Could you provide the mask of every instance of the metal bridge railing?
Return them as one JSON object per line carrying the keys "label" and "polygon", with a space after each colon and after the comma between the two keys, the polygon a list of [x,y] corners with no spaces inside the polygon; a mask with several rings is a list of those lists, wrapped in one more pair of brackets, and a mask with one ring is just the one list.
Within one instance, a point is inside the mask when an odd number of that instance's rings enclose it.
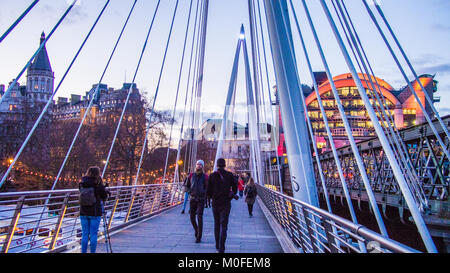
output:
{"label": "metal bridge railing", "polygon": [[386,238],[375,232],[361,225],[357,225],[345,219],[321,209],[297,200],[263,186],[258,185],[258,194],[267,208],[285,231],[295,245],[304,253],[359,253],[363,252],[376,253],[416,253],[418,251],[393,240]]}
{"label": "metal bridge railing", "polygon": [[[40,191],[30,192],[0,193],[0,241],[1,253],[19,253],[58,252],[79,242],[81,238],[81,224],[79,220],[79,189],[70,190]],[[106,213],[106,222],[111,232],[152,215],[156,214],[181,203],[184,197],[181,184],[154,184],[150,185],[114,187],[110,188],[110,194],[104,205]],[[104,236],[104,226],[102,221],[99,231],[99,240]]]}

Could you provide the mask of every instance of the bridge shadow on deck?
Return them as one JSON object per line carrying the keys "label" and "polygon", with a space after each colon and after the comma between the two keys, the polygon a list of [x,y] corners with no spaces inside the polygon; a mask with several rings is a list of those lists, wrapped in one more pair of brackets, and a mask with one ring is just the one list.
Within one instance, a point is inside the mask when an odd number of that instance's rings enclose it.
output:
{"label": "bridge shadow on deck", "polygon": [[[194,232],[189,217],[189,213],[181,214],[181,205],[159,215],[133,226],[118,233],[111,235],[112,248],[114,253],[215,253],[214,222],[212,208],[205,208],[204,213],[204,224],[202,242],[198,244],[195,241]],[[247,206],[243,199],[232,200],[232,208],[229,221],[228,230],[228,234],[225,253],[282,253],[283,251],[275,234],[269,225],[257,201],[254,206],[253,218],[248,218],[248,213]],[[103,240],[98,243],[97,253],[106,253],[106,247]]]}

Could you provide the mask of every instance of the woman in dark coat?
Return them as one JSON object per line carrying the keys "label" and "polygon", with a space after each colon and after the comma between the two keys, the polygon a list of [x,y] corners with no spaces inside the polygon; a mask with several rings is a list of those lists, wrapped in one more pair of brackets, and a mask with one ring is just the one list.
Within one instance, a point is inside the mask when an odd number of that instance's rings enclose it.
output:
{"label": "woman in dark coat", "polygon": [[257,189],[255,184],[253,178],[250,177],[247,184],[244,189],[245,201],[247,203],[248,207],[249,217],[253,217],[253,206],[256,200],[257,194]]}
{"label": "woman in dark coat", "polygon": [[[90,167],[79,185],[80,193],[80,217],[82,229],[81,250],[82,253],[87,253],[88,242],[90,242],[90,247],[91,253],[95,253],[97,245],[97,236],[103,211],[102,206],[107,197],[107,193],[100,174],[100,167]],[[93,205],[85,205],[86,202],[86,191],[93,190],[95,198],[87,198],[88,199],[93,199]]]}

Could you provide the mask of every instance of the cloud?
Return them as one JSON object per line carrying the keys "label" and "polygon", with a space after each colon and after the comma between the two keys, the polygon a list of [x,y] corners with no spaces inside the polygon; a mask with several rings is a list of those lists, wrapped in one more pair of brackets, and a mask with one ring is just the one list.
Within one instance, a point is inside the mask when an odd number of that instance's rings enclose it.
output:
{"label": "cloud", "polygon": [[446,75],[450,73],[450,64],[439,64],[437,65],[429,66],[421,68],[420,71],[423,71],[424,73],[433,74]]}
{"label": "cloud", "polygon": [[433,24],[432,27],[434,30],[442,31],[447,33],[450,32],[450,26],[448,25],[446,25],[438,23],[439,24]]}
{"label": "cloud", "polygon": [[[48,19],[52,21],[58,21],[67,9],[69,5],[63,5],[56,7],[52,6],[48,4],[43,4],[41,10],[40,14],[41,12],[42,17]],[[66,24],[75,24],[80,22],[88,18],[88,15],[86,11],[86,7],[83,5],[75,5],[64,20]]]}
{"label": "cloud", "polygon": [[75,5],[71,11],[70,14],[67,19],[67,23],[70,24],[75,24],[88,18],[88,14],[85,11],[85,10],[84,6],[80,5]]}

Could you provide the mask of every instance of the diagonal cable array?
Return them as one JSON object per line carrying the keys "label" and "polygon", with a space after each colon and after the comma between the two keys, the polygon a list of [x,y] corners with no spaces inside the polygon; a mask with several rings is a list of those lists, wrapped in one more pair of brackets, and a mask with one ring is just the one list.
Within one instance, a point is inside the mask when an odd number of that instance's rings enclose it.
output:
{"label": "diagonal cable array", "polygon": [[[165,182],[168,163],[171,143],[172,142],[173,126],[175,121],[176,109],[178,104],[178,100],[182,75],[183,70],[187,43],[188,37],[191,18],[192,8],[193,4],[193,0],[191,0],[188,15],[187,24],[186,28],[184,41],[183,46],[183,50],[182,54],[180,67],[179,72],[177,85],[177,89],[176,93],[174,106],[172,114],[170,133],[167,150],[165,162],[165,164],[163,176],[163,180],[161,181]],[[177,154],[178,156],[180,150],[179,146],[177,150]],[[178,157],[177,155],[177,160],[175,162],[178,166]],[[186,98],[185,103],[187,100],[187,95],[186,93]],[[176,181],[174,178],[174,182]]]}
{"label": "diagonal cable array", "polygon": [[[22,144],[13,161],[4,175],[0,183],[0,187],[1,187],[9,175],[9,174],[28,143],[39,124],[50,106],[53,102],[54,97],[58,91],[72,67],[88,40],[96,26],[110,2],[110,0],[108,0],[105,4],[99,15],[95,21],[71,62],[53,93],[49,98],[45,106],[41,112],[40,115],[35,122],[32,128],[28,134],[25,140]],[[56,183],[58,179],[54,182]],[[46,42],[42,43],[43,44]],[[41,47],[42,49],[42,44]]]}
{"label": "diagonal cable array", "polygon": [[389,141],[384,133],[379,120],[370,101],[361,81],[356,71],[354,64],[351,59],[347,49],[344,44],[341,36],[333,19],[326,3],[324,0],[320,0],[320,4],[321,4],[340,49],[354,80],[368,113],[380,142],[393,171],[394,175],[406,201],[416,224],[416,225],[429,252],[437,252],[436,248],[432,240],[429,232],[426,226],[419,209],[404,177],[398,162],[395,157],[394,153],[389,145]]}
{"label": "diagonal cable array", "polygon": [[[176,165],[174,177],[174,181],[177,181],[177,177],[180,171],[178,162],[179,162],[181,154],[181,146],[183,139],[183,134],[186,118],[187,106],[189,96],[191,99],[191,110],[192,108],[193,88],[190,88],[191,78],[191,72],[195,78],[195,73],[192,73],[192,64],[194,55],[196,50],[194,50],[197,39],[196,40],[197,28],[197,23],[199,13],[199,9],[201,5],[200,1],[198,0],[197,5],[193,31],[192,38],[192,42],[190,52],[190,57],[188,73],[187,78],[187,82],[185,94],[185,101],[179,137],[179,141],[177,150]],[[187,159],[188,151],[188,146],[189,142],[188,142],[185,149],[184,158],[184,166],[183,173],[186,173],[186,165],[188,165]],[[194,81],[192,79],[192,84]],[[188,91],[191,90],[191,93]],[[188,122],[189,125],[189,119]]]}
{"label": "diagonal cable array", "polygon": [[158,81],[154,97],[150,115],[146,131],[146,136],[145,134],[144,142],[140,158],[134,183],[134,185],[137,185],[139,178],[140,170],[142,165],[144,154],[146,147],[151,127],[151,122],[155,111],[155,107],[158,96],[159,91],[160,89],[160,85],[166,61],[167,54],[171,39],[175,20],[177,14],[179,2],[179,0],[177,0],[175,8],[173,13],[172,20],[167,41],[166,44],[164,55],[161,67]]}
{"label": "diagonal cable array", "polygon": [[[391,113],[380,89],[380,84],[375,76],[352,20],[343,0],[331,0],[348,43],[346,46],[325,1],[319,0],[321,5],[357,88],[382,147],[393,174],[410,209],[417,227],[428,251],[435,252],[436,250],[429,233],[425,225],[420,211],[428,206],[427,199],[422,188],[407,149],[396,127]],[[288,73],[282,69],[292,68],[297,69],[294,42],[291,37],[288,6],[284,1],[276,5],[269,1],[265,1],[267,22],[269,27],[271,45],[275,45],[282,55],[275,56],[271,47],[272,57],[278,63],[275,69],[282,81],[297,81],[299,86],[301,85],[297,70],[293,73]],[[376,200],[363,158],[358,149],[347,114],[344,109],[328,63],[305,0],[301,0],[307,19],[306,25],[309,25],[324,68],[351,147],[362,182],[369,198],[369,202],[379,227],[381,234],[387,237],[387,231]],[[325,127],[329,140],[339,178],[349,207],[351,217],[354,223],[358,222],[352,205],[348,187],[351,183],[343,173],[344,165],[342,165],[336,149],[325,109],[319,93],[319,88],[316,80],[297,16],[292,0],[289,0],[290,9],[293,15],[300,38],[301,44],[307,63],[309,73],[311,77]],[[322,184],[326,198],[327,194],[325,180],[321,170],[321,165],[310,120],[302,91],[300,90],[300,96],[304,106],[305,119],[310,135]],[[430,125],[444,153],[448,157],[448,151],[425,111],[424,107],[422,107],[425,117]],[[282,118],[284,126],[289,126],[294,126],[294,132],[300,132],[296,122],[288,121],[288,125],[285,121],[286,116],[293,113],[285,109],[285,114]],[[372,19],[382,35],[395,60],[395,56],[372,13]],[[349,54],[350,48],[362,76],[356,72],[356,68]],[[284,58],[291,58],[295,66],[283,62]],[[293,98],[290,91],[281,95],[287,97],[291,102]],[[405,77],[411,90],[418,101],[418,97],[409,81]],[[377,3],[377,9],[385,21],[386,25],[389,25]],[[290,134],[287,138],[297,138],[297,146],[300,135],[294,135]],[[280,36],[287,37],[288,41],[278,40]],[[267,13],[269,7],[272,18],[268,18]],[[363,2],[370,14],[370,10],[365,0]],[[284,83],[282,88],[293,88]],[[368,87],[367,94],[362,81]],[[295,140],[290,139],[292,149]],[[364,251],[364,245],[360,244],[361,250]],[[282,98],[280,107],[284,107]],[[402,49],[403,56],[407,59],[406,55]],[[403,75],[400,64],[396,60]],[[331,209],[328,200],[327,207]],[[419,83],[417,75],[413,73]],[[426,93],[422,85],[422,92]],[[299,170],[306,170],[304,166]],[[396,38],[398,47],[401,47]],[[392,29],[388,27],[393,35]]]}
{"label": "diagonal cable array", "polygon": [[[428,207],[428,200],[424,193],[414,168],[408,156],[408,151],[395,127],[395,123],[392,116],[390,115],[390,111],[385,109],[386,101],[383,96],[377,79],[374,74],[353,24],[351,29],[348,22],[352,23],[351,19],[348,13],[343,0],[341,5],[340,1],[336,1],[337,5],[337,9],[334,2],[332,2],[339,19],[344,32],[360,71],[363,76],[365,81],[370,84],[372,88],[368,88],[368,90],[376,110],[381,120],[381,124],[390,143],[392,149],[401,167],[410,188],[414,195],[417,204],[424,210]],[[342,6],[344,7],[346,11],[344,14]]]}
{"label": "diagonal cable array", "polygon": [[[102,177],[104,176],[108,166],[110,159],[117,137],[123,118],[134,86],[137,75],[139,71],[143,56],[146,50],[150,35],[153,28],[154,22],[160,6],[160,0],[158,0],[155,10],[153,14],[149,28],[146,37],[137,65],[135,71],[132,82],[130,86],[124,106],[116,128],[114,136],[108,153],[107,159],[104,166],[102,173]],[[145,148],[145,143],[144,146]]]}

